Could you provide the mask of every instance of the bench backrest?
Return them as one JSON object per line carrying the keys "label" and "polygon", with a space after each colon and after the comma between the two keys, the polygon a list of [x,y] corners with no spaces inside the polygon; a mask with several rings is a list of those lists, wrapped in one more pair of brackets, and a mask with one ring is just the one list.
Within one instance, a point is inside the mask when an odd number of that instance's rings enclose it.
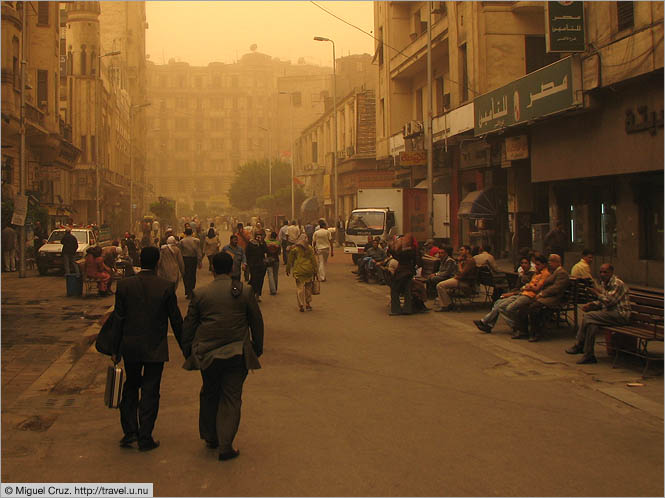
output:
{"label": "bench backrest", "polygon": [[633,291],[632,288],[629,292],[629,296],[631,303],[631,324],[639,326],[648,330],[652,330],[658,339],[663,340],[663,328],[664,306],[662,293],[658,298],[658,294],[651,292],[647,295],[639,290]]}

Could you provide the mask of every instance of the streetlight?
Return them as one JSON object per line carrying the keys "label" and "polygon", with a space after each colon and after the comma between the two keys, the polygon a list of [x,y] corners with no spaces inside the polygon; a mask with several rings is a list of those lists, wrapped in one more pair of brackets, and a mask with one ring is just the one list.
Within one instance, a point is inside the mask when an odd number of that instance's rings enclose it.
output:
{"label": "streetlight", "polygon": [[335,224],[339,218],[338,207],[337,184],[337,163],[336,159],[337,153],[337,123],[336,100],[336,74],[335,67],[336,63],[335,52],[335,45],[333,40],[325,37],[315,36],[314,41],[331,42],[332,46],[333,62],[333,111],[334,131],[333,171],[334,169],[334,210]]}
{"label": "streetlight", "polygon": [[129,224],[128,231],[133,231],[133,162],[133,137],[134,133],[133,118],[133,112],[135,109],[139,109],[147,107],[151,105],[150,101],[145,103],[132,105],[130,108],[130,147],[129,156],[130,162],[130,185],[129,208]]}
{"label": "streetlight", "polygon": [[100,133],[101,109],[101,92],[99,88],[102,81],[101,74],[101,59],[105,57],[120,55],[121,51],[112,51],[98,56],[98,75],[96,88],[95,123],[95,131],[96,135],[95,146],[95,159],[96,207],[96,222],[99,229],[101,226],[100,193],[100,180],[99,165],[100,161],[99,144],[101,137]]}
{"label": "streetlight", "polygon": [[289,92],[279,91],[280,95],[290,95],[289,106],[290,138],[289,136],[291,158],[290,156],[291,176],[291,220],[295,219],[295,206],[294,183],[295,176],[294,171],[294,167],[293,134],[293,124],[292,109],[293,105],[291,93]]}
{"label": "streetlight", "polygon": [[260,126],[258,126],[259,129],[266,132],[268,135],[268,155],[269,177],[269,195],[272,195],[272,175],[271,170],[272,166],[271,157],[272,152],[271,145],[271,130]]}

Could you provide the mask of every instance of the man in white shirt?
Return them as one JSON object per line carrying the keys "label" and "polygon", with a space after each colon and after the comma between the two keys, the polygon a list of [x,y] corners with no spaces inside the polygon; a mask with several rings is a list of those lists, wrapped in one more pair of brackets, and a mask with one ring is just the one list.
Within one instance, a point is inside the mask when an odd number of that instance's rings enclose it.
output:
{"label": "man in white shirt", "polygon": [[486,245],[487,246],[483,246],[480,253],[473,257],[477,267],[485,265],[490,268],[492,272],[497,273],[500,271],[496,263],[495,259],[491,253],[491,247]]}
{"label": "man in white shirt", "polygon": [[328,256],[333,256],[332,238],[325,222],[321,220],[320,224],[320,228],[314,232],[312,239],[313,243],[313,247],[318,258],[319,267],[318,274],[321,281],[326,281],[326,273],[325,273]]}
{"label": "man in white shirt", "polygon": [[278,240],[279,240],[282,248],[282,252],[283,262],[286,266],[287,259],[288,233],[288,229],[289,225],[287,220],[284,220],[283,225],[279,230],[278,236]]}

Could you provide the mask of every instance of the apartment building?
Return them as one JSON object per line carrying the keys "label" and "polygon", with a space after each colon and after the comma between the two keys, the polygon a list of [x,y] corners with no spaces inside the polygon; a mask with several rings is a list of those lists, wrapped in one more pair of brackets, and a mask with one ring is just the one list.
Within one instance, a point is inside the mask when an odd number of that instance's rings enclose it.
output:
{"label": "apartment building", "polygon": [[148,175],[157,194],[177,199],[179,205],[191,209],[198,200],[223,211],[230,208],[227,194],[233,180],[235,168],[249,161],[267,158],[290,160],[292,140],[304,126],[323,112],[330,85],[330,68],[285,62],[252,50],[233,64],[213,62],[204,67],[191,66],[187,63],[172,60],[167,64],[148,63],[149,99],[152,104],[145,110],[148,121]]}
{"label": "apartment building", "polygon": [[[48,212],[48,229],[72,219],[74,208],[71,186],[74,167],[80,152],[79,148],[72,142],[72,128],[60,118],[59,109],[60,92],[59,37],[58,2],[2,2],[2,201],[14,200],[19,188],[20,142],[20,113],[21,91],[25,94],[26,177],[25,184],[30,203],[39,205]],[[26,60],[26,87],[21,89],[21,60]],[[27,42],[23,45],[24,35]],[[35,220],[26,220],[28,224]]]}

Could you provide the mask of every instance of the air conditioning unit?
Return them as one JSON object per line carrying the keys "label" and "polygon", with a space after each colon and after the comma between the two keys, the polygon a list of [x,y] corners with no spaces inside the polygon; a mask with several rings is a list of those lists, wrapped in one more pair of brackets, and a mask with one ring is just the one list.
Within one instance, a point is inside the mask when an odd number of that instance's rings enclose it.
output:
{"label": "air conditioning unit", "polygon": [[418,121],[412,121],[410,122],[411,128],[411,135],[416,135],[414,134],[422,133],[424,129],[424,126],[422,122]]}

